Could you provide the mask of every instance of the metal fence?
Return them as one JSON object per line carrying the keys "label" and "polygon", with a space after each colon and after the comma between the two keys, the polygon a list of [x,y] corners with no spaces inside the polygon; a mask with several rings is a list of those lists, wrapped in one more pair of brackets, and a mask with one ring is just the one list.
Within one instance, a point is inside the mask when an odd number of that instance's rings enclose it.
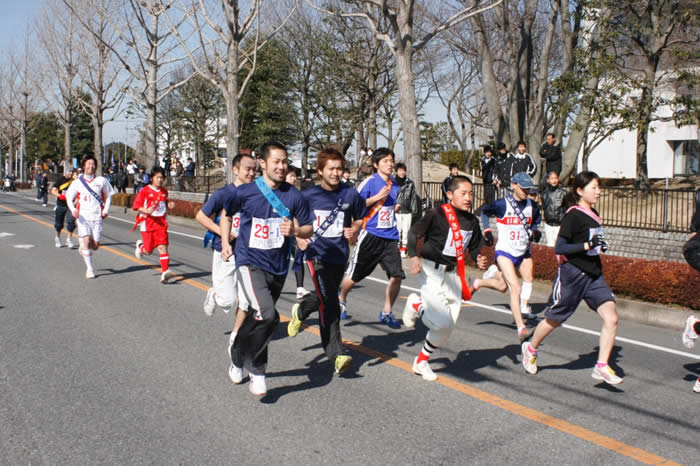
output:
{"label": "metal fence", "polygon": [[218,175],[206,176],[191,176],[167,177],[165,185],[166,189],[173,191],[185,192],[204,193],[211,193],[218,189],[227,183],[223,174],[216,174]]}

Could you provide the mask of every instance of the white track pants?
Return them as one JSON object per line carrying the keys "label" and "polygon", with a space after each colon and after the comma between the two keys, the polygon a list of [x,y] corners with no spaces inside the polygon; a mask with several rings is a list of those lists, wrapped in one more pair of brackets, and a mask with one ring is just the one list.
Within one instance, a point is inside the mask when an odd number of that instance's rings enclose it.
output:
{"label": "white track pants", "polygon": [[436,268],[434,262],[424,259],[421,272],[418,278],[423,306],[422,322],[429,328],[427,339],[433,346],[440,347],[446,343],[459,316],[461,308],[461,284],[456,271],[445,272],[445,266],[441,265]]}
{"label": "white track pants", "polygon": [[238,308],[237,278],[235,273],[236,267],[235,258],[231,257],[228,262],[222,260],[220,252],[213,250],[212,273],[212,283],[216,294],[215,296],[216,304],[226,312],[233,308],[234,309]]}

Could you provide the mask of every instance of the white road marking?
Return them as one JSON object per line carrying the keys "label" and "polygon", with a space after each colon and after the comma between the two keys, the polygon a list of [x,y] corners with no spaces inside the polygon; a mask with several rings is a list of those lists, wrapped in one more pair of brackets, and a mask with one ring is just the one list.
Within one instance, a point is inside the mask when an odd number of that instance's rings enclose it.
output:
{"label": "white road marking", "polygon": [[30,249],[34,247],[35,247],[35,245],[29,244],[17,244],[12,246],[15,248],[24,249]]}
{"label": "white road marking", "polygon": [[7,236],[12,236],[16,235],[14,233],[4,232],[0,232],[0,238],[9,237]]}

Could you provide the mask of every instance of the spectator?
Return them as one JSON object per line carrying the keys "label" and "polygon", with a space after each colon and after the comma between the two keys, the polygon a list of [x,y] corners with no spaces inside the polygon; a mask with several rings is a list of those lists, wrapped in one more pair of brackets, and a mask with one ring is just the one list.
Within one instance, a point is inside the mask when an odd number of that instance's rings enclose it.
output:
{"label": "spectator", "polygon": [[511,154],[512,160],[510,164],[511,176],[517,173],[524,172],[534,179],[537,171],[537,167],[531,155],[527,152],[527,148],[525,142],[519,141],[517,146],[518,148],[516,154]]}
{"label": "spectator", "polygon": [[562,203],[566,194],[566,189],[559,184],[559,178],[556,171],[550,171],[541,191],[541,197],[545,223],[544,224],[545,245],[554,247],[558,235],[561,222],[565,213]]}
{"label": "spectator", "polygon": [[135,176],[138,172],[138,166],[134,160],[135,159],[130,159],[128,163],[126,168],[127,170],[128,180],[129,184],[131,184],[135,194],[136,192],[136,187],[134,186],[134,182]]}
{"label": "spectator", "polygon": [[188,163],[184,171],[184,176],[189,177],[194,177],[195,175],[195,164],[192,159],[188,157],[187,162],[188,160]]}
{"label": "spectator", "polygon": [[346,167],[343,171],[341,183],[346,187],[351,188],[349,187],[354,187],[354,183],[350,178],[350,172]]}
{"label": "spectator", "polygon": [[150,180],[149,176],[145,172],[144,167],[139,167],[138,172],[135,177],[134,182],[134,186],[133,190],[134,194],[141,191],[142,188],[150,184]]}
{"label": "spectator", "polygon": [[119,193],[124,193],[126,192],[126,188],[128,185],[128,177],[126,171],[122,168],[120,168],[116,176],[117,183],[116,184]]}
{"label": "spectator", "polygon": [[37,192],[36,197],[36,201],[38,201],[41,199],[42,195],[40,186],[41,184],[42,173],[41,170],[36,169],[35,178],[34,176],[35,185]]}
{"label": "spectator", "polygon": [[108,171],[107,178],[110,183],[113,187],[116,186],[116,180],[117,180],[115,172],[113,168],[109,168]]}
{"label": "spectator", "polygon": [[48,174],[46,171],[42,171],[39,175],[39,180],[38,184],[39,190],[39,196],[43,201],[42,206],[45,207],[47,206],[48,194]]}
{"label": "spectator", "polygon": [[546,136],[546,142],[542,146],[540,150],[540,155],[546,162],[546,173],[556,172],[558,176],[561,172],[562,166],[562,154],[560,145],[556,145],[556,140],[554,134],[550,132]]}
{"label": "spectator", "polygon": [[300,185],[300,190],[302,191],[306,189],[314,186],[315,184],[312,178],[311,172],[309,171],[308,170],[302,181]]}
{"label": "spectator", "polygon": [[422,208],[421,201],[416,192],[415,183],[407,177],[406,165],[400,162],[395,165],[396,173],[396,183],[400,188],[396,203],[399,205],[396,215],[397,228],[399,233],[399,248],[402,258],[408,257],[407,255],[408,233],[413,223],[419,219],[422,213]]}
{"label": "spectator", "polygon": [[700,188],[695,193],[695,202],[694,213],[691,221],[690,230],[692,232],[691,237],[686,243],[683,248],[683,253],[685,258],[689,265],[699,272],[700,272],[700,235],[697,234],[700,232]]}
{"label": "spectator", "polygon": [[505,197],[505,190],[510,186],[512,173],[511,171],[512,155],[507,150],[505,143],[501,142],[497,144],[496,165],[496,177],[497,181],[496,185],[500,192],[499,193],[498,198]]}
{"label": "spectator", "polygon": [[372,161],[372,156],[373,152],[372,149],[362,148],[360,152],[359,162],[358,163],[357,180],[360,181],[369,176],[372,176],[374,172]]}
{"label": "spectator", "polygon": [[447,195],[449,188],[451,182],[453,178],[459,174],[458,164],[454,163],[450,163],[449,168],[450,174],[443,180],[441,190],[442,188],[442,203],[444,204],[449,202]]}
{"label": "spectator", "polygon": [[496,160],[493,156],[493,151],[491,147],[487,146],[484,149],[484,156],[481,161],[483,186],[484,188],[485,204],[491,204],[495,199],[495,191],[497,182],[496,169]]}

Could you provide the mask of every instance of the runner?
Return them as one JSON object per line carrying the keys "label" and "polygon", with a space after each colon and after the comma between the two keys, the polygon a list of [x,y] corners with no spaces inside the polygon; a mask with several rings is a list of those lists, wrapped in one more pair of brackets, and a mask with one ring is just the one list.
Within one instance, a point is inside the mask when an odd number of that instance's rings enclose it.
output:
{"label": "runner", "polygon": [[[532,290],[534,266],[530,251],[532,241],[538,242],[542,235],[537,229],[540,219],[538,206],[528,198],[529,191],[536,188],[529,175],[520,171],[512,177],[511,186],[514,193],[483,207],[481,217],[484,230],[485,243],[489,246],[493,245],[494,239],[487,219],[491,216],[497,217],[498,239],[495,248],[495,261],[501,273],[497,273],[492,269],[488,270],[484,280],[475,280],[473,288],[488,287],[504,292],[506,285],[509,290],[511,311],[517,327],[518,338],[522,342],[531,335],[532,330],[526,327],[523,320],[523,315],[532,319],[528,303]],[[523,280],[522,287],[518,275],[518,270]]]}
{"label": "runner", "polygon": [[[686,321],[686,325],[682,334],[682,342],[687,348],[692,349],[695,345],[695,341],[700,333],[700,319],[696,318],[697,317],[690,315]],[[700,378],[699,376],[693,387],[693,391],[700,394]]]}
{"label": "runner", "polygon": [[[238,301],[235,258],[231,257],[228,261],[222,260],[221,255],[222,243],[220,233],[220,219],[225,217],[224,212],[224,205],[238,186],[249,183],[255,178],[255,160],[251,155],[243,154],[237,154],[232,161],[232,170],[234,174],[234,183],[225,186],[214,192],[196,216],[196,220],[208,230],[205,236],[204,248],[210,243],[213,251],[212,264],[212,286],[208,290],[203,307],[204,312],[208,317],[214,314],[217,304],[226,314],[232,309],[237,309],[233,328],[230,335],[228,351],[230,356],[230,351],[238,331],[245,318],[245,312],[238,308]],[[235,249],[235,241],[240,223],[240,214],[235,214],[232,219],[230,242],[231,247]]]}
{"label": "runner", "polygon": [[[429,210],[409,231],[408,252],[410,259],[410,273],[419,274],[420,297],[414,293],[409,294],[403,313],[403,322],[406,327],[413,328],[417,319],[421,318],[429,330],[422,349],[413,361],[413,371],[427,381],[435,381],[437,377],[430,367],[428,360],[437,348],[443,346],[449,337],[461,311],[462,300],[472,299],[465,277],[464,253],[467,248],[472,259],[482,271],[486,268],[487,258],[480,254],[483,242],[478,219],[470,212],[473,196],[473,184],[467,177],[458,175],[453,177],[447,188],[447,196],[449,203]],[[419,252],[417,245],[419,240],[423,240],[423,247]]]}
{"label": "runner", "polygon": [[50,191],[52,195],[57,197],[54,220],[54,227],[56,231],[55,244],[56,248],[61,248],[61,239],[60,235],[65,223],[66,231],[67,231],[65,244],[67,248],[72,249],[76,246],[72,241],[73,232],[76,227],[75,218],[70,214],[66,216],[69,210],[66,200],[66,194],[70,185],[74,180],[74,171],[72,167],[67,167],[63,175],[56,180]]}
{"label": "runner", "polygon": [[348,294],[355,284],[366,277],[380,264],[389,279],[385,294],[384,305],[378,320],[393,329],[401,328],[392,312],[392,307],[398,295],[401,283],[405,276],[402,266],[398,244],[399,234],[396,226],[395,213],[399,207],[396,201],[400,189],[391,175],[394,167],[394,154],[389,148],[378,148],[372,155],[374,174],[363,182],[358,188],[360,195],[366,199],[366,205],[370,210],[363,223],[363,228],[360,234],[342,283],[340,297],[341,315],[346,313],[346,302]]}
{"label": "runner", "polygon": [[[260,166],[263,174],[255,182],[240,186],[233,192],[225,205],[225,215],[221,221],[221,237],[228,238],[230,234],[232,216],[240,212],[240,229],[235,251],[240,308],[244,310],[251,308],[255,312],[248,312],[234,342],[231,352],[233,362],[229,370],[229,376],[234,383],[241,383],[243,379],[243,368],[247,369],[251,376],[250,390],[253,394],[261,396],[266,394],[265,372],[268,356],[268,344],[279,323],[279,315],[274,306],[280,295],[288,269],[291,237],[308,238],[312,233],[312,219],[306,202],[299,191],[284,181],[288,165],[286,148],[278,143],[266,143],[261,149]],[[223,244],[221,254],[222,260],[228,260],[233,253],[231,244]]]}
{"label": "runner", "polygon": [[139,190],[131,207],[138,212],[134,229],[139,225],[142,239],[136,241],[134,254],[139,260],[144,255],[150,255],[155,248],[158,249],[161,272],[160,283],[166,283],[175,275],[169,268],[169,254],[168,249],[169,241],[167,229],[168,225],[166,217],[168,208],[173,209],[174,205],[173,201],[168,202],[168,192],[163,186],[165,179],[165,170],[161,167],[154,167],[149,177],[150,183]]}
{"label": "runner", "polygon": [[314,235],[309,239],[296,238],[300,250],[295,258],[295,267],[304,257],[315,287],[315,293],[305,297],[292,307],[292,319],[287,328],[289,337],[297,336],[302,323],[312,312],[319,311],[319,320],[322,345],[327,356],[334,365],[336,374],[340,374],[350,367],[352,360],[351,356],[347,355],[343,347],[340,328],[340,308],[337,291],[340,285],[349,254],[348,242],[353,240],[360,228],[367,209],[365,201],[356,190],[341,183],[341,178],[345,164],[345,160],[340,152],[329,148],[320,152],[317,157],[317,171],[322,183],[302,191],[314,216]]}
{"label": "runner", "polygon": [[593,208],[600,196],[600,179],[594,172],[584,171],[575,176],[570,192],[566,196],[564,201],[567,208],[555,246],[560,264],[545,311],[545,318],[536,327],[531,343],[525,342],[521,345],[522,363],[526,371],[531,374],[537,374],[537,349],[545,337],[567,320],[575,311],[581,300],[585,300],[589,307],[597,311],[604,322],[601,329],[597,363],[592,370],[592,377],[612,385],[618,384],[623,381],[608,364],[615,339],[618,320],[615,299],[603,276],[600,253],[607,251],[608,246],[604,239],[600,216]]}
{"label": "runner", "polygon": [[[92,155],[86,155],[81,162],[81,166],[84,172],[77,180],[71,183],[66,194],[66,202],[73,216],[77,221],[78,233],[80,244],[79,250],[86,264],[86,278],[91,279],[95,278],[92,260],[93,252],[99,249],[102,233],[102,220],[108,216],[114,190],[108,180],[101,176],[96,176],[96,158]],[[77,196],[79,200],[79,205],[74,204]]]}

